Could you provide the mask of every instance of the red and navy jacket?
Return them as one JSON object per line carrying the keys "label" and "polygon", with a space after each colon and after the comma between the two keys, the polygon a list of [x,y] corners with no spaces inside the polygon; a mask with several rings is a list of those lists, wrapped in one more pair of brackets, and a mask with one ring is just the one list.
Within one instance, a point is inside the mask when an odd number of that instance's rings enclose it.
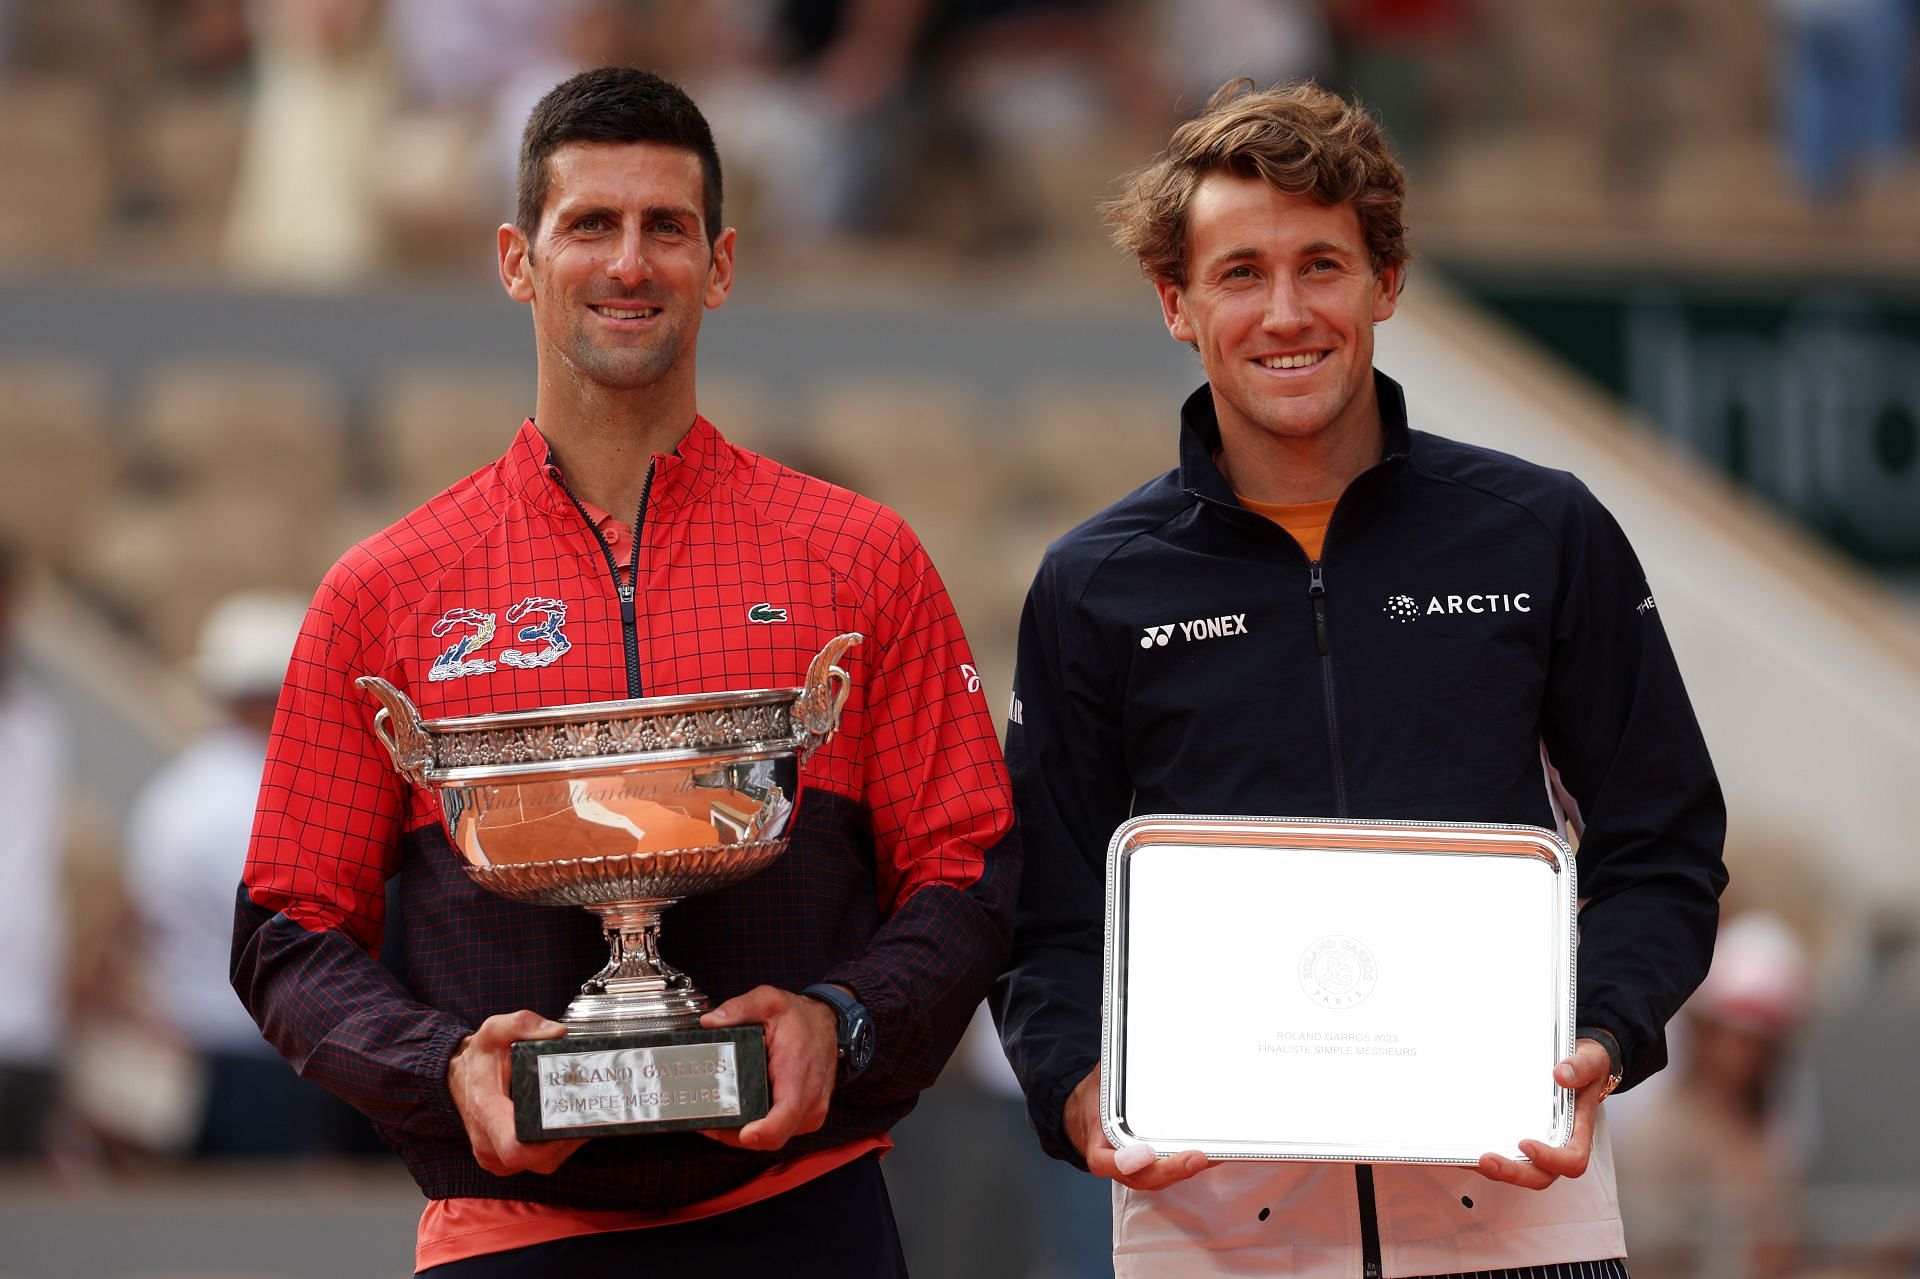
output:
{"label": "red and navy jacket", "polygon": [[[431,1198],[498,1197],[588,1209],[668,1210],[733,1189],[776,1163],[885,1132],[935,1078],[1006,956],[1019,864],[1008,780],[965,639],[935,569],[905,522],[880,505],[729,444],[701,418],[672,456],[655,456],[637,523],[638,575],[631,589],[528,420],[506,455],[348,552],[324,578],[297,643],[280,701],[236,915],[232,981],[266,1036],[298,1069],[367,1113]],[[867,638],[842,661],[853,681],[838,735],[807,762],[789,851],[752,880],[678,904],[667,918],[671,959],[718,1002],[764,983],[792,990],[826,980],[855,990],[874,1018],[878,1046],[870,1068],[836,1090],[825,1127],[773,1153],[732,1149],[695,1134],[594,1139],[551,1175],[492,1176],[477,1165],[445,1081],[448,1057],[486,1016],[527,1008],[553,1018],[605,960],[606,945],[590,912],[508,902],[472,884],[447,840],[436,796],[402,781],[371,729],[375,706],[353,683],[365,674],[387,678],[430,719],[631,697],[801,685],[809,661],[831,637],[854,630]],[[378,961],[392,879],[403,962],[398,976]]]}

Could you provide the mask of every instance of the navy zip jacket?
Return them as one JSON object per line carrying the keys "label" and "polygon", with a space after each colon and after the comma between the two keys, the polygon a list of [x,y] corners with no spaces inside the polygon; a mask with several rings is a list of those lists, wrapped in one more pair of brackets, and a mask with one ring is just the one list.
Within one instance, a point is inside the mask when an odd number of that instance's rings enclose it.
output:
{"label": "navy zip jacket", "polygon": [[1558,824],[1542,751],[1585,819],[1577,860],[1582,896],[1577,1022],[1611,1029],[1622,1047],[1627,1087],[1665,1065],[1664,1025],[1707,972],[1723,886],[1724,801],[1642,570],[1620,527],[1577,478],[1498,453],[1409,429],[1400,386],[1375,373],[1385,438],[1382,460],[1350,483],[1332,515],[1321,560],[1313,563],[1285,530],[1240,505],[1213,460],[1221,441],[1207,386],[1183,406],[1180,464],[1059,539],[1044,558],[1024,609],[1007,749],[1026,852],[1013,958],[995,990],[994,1013],[1045,1148],[1080,1163],[1061,1129],[1065,1098],[1098,1061],[1106,848],[1114,829],[1130,815],[1151,812]]}

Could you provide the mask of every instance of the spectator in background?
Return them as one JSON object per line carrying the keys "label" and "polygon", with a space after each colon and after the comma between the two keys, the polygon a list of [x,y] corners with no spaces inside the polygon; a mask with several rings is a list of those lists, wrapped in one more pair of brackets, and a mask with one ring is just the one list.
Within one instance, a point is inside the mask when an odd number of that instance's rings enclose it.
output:
{"label": "spectator in background", "polygon": [[0,761],[0,809],[7,823],[6,839],[0,839],[0,1159],[31,1157],[41,1152],[46,1123],[57,1094],[57,1053],[63,1039],[67,912],[63,886],[62,806],[67,776],[67,735],[63,716],[50,697],[16,667],[11,643],[26,567],[15,548],[0,542]]}
{"label": "spectator in background", "polygon": [[381,138],[392,113],[392,79],[379,25],[380,0],[263,0],[254,10],[257,85],[227,229],[227,259],[233,270],[250,278],[307,285],[336,285],[360,277],[380,259],[382,238],[376,183]]}
{"label": "spectator in background", "polygon": [[1381,118],[1403,163],[1416,171],[1462,113],[1467,101],[1482,90],[1472,54],[1480,28],[1479,0],[1333,0],[1328,4],[1339,67],[1338,80]]}
{"label": "spectator in background", "polygon": [[244,863],[277,695],[306,609],[300,597],[244,592],[227,598],[212,610],[203,625],[193,665],[201,682],[223,705],[225,720],[157,773],[131,808],[126,829],[125,873],[131,902],[142,926],[158,1015],[200,1056],[205,1078],[204,1104],[190,1154],[215,1157],[288,1155],[305,1146],[302,1121],[313,1109],[302,1098],[311,1090],[264,1040],[227,980],[235,890]]}
{"label": "spectator in background", "polygon": [[776,233],[792,248],[843,237],[928,230],[924,187],[965,190],[966,247],[998,248],[1027,234],[1026,214],[1005,170],[1007,148],[1040,133],[1084,140],[1112,122],[1115,11],[1110,0],[738,0],[713,7],[702,30],[707,65],[690,73],[733,155],[753,176]]}
{"label": "spectator in background", "polygon": [[1783,139],[1809,195],[1819,203],[1832,203],[1865,170],[1896,161],[1909,142],[1916,27],[1910,0],[1770,0],[1780,32],[1777,98]]}
{"label": "spectator in background", "polygon": [[1162,0],[1153,6],[1153,31],[1180,109],[1205,101],[1224,78],[1248,74],[1263,83],[1321,76],[1327,71],[1331,50],[1325,4],[1315,0]]}
{"label": "spectator in background", "polygon": [[1623,1214],[1632,1226],[1636,1275],[1649,1279],[1703,1275],[1770,1276],[1791,1273],[1797,1257],[1798,1189],[1807,1152],[1794,1101],[1794,1045],[1809,1005],[1809,974],[1802,946],[1785,924],[1767,912],[1751,911],[1723,927],[1709,975],[1683,1010],[1673,1084],[1619,1129],[1616,1150]]}

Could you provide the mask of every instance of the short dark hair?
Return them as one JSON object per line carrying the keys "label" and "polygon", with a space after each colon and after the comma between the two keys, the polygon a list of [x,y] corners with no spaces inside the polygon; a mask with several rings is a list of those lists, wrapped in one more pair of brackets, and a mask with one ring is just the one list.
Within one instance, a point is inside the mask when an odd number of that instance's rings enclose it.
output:
{"label": "short dark hair", "polygon": [[606,66],[578,74],[550,90],[532,110],[523,135],[518,166],[516,224],[530,240],[536,234],[549,187],[548,157],[561,145],[572,142],[655,142],[691,151],[699,157],[703,179],[704,224],[709,244],[715,242],[723,229],[721,164],[708,122],[690,97],[678,86],[650,72],[634,68]]}

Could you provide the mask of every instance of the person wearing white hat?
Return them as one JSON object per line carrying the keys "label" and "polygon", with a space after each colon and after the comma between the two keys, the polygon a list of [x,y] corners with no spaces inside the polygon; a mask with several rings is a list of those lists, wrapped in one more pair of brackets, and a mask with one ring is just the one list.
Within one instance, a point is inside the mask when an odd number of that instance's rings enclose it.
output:
{"label": "person wearing white hat", "polygon": [[307,606],[301,597],[252,590],[225,597],[204,618],[191,666],[201,685],[221,703],[223,720],[150,778],[131,809],[124,834],[126,882],[144,934],[157,1013],[202,1058],[206,1096],[189,1153],[215,1157],[285,1155],[302,1147],[300,1092],[305,1086],[266,1042],[227,981],[235,886],[244,862],[276,699]]}
{"label": "person wearing white hat", "polygon": [[1795,1085],[1807,1085],[1792,1050],[1812,1000],[1811,972],[1804,947],[1783,921],[1769,912],[1752,909],[1722,927],[1709,974],[1682,1011],[1672,1083],[1621,1126],[1615,1149],[1623,1210],[1633,1223],[1636,1279],[1707,1275],[1766,1276],[1793,1273],[1798,1253],[1797,1205],[1804,1151],[1794,1138],[1805,1125],[1796,1110]]}

